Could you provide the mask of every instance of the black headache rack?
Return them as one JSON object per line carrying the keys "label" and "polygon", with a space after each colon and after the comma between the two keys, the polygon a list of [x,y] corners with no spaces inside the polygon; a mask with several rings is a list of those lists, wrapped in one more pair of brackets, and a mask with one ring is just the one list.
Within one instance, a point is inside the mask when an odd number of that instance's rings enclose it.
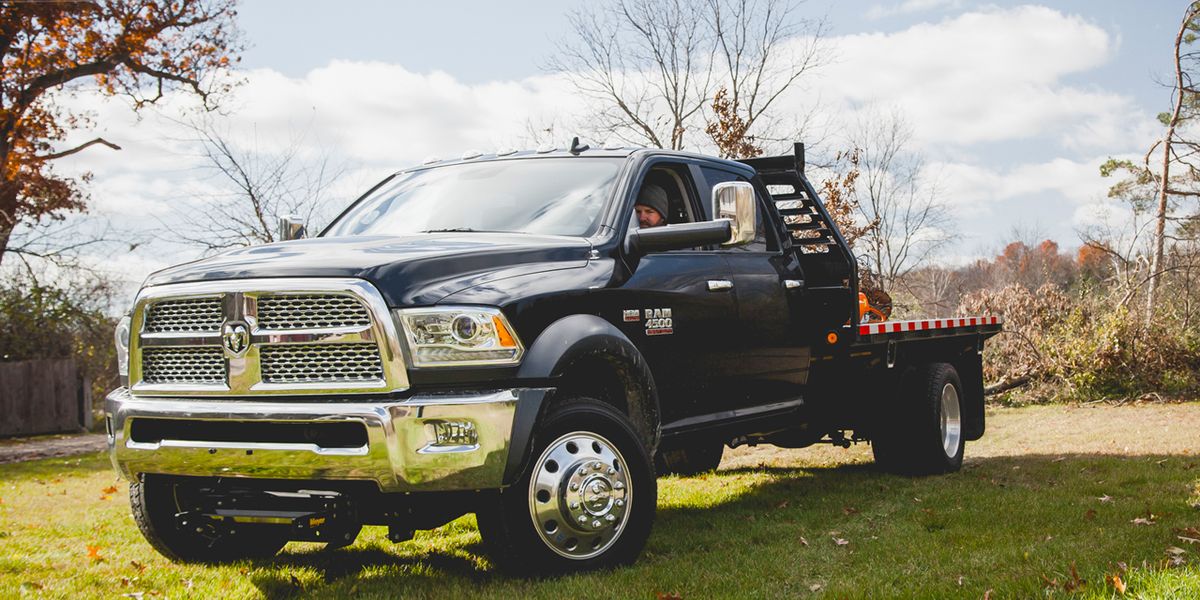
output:
{"label": "black headache rack", "polygon": [[858,288],[857,263],[833,220],[805,175],[805,148],[803,143],[795,143],[793,155],[738,159],[742,163],[755,169],[774,202],[779,218],[785,227],[791,248],[803,271],[805,282],[805,303],[811,314],[831,316],[819,329],[832,331],[847,323],[854,327],[858,322],[857,306]]}

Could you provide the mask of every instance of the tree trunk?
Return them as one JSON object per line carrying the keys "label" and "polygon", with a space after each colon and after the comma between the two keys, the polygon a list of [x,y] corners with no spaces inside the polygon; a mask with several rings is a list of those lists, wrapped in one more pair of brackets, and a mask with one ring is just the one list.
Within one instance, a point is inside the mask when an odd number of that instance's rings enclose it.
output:
{"label": "tree trunk", "polygon": [[1170,169],[1172,145],[1176,126],[1179,122],[1184,100],[1184,85],[1180,54],[1184,36],[1196,13],[1196,6],[1190,4],[1174,41],[1174,62],[1175,74],[1174,105],[1172,114],[1167,124],[1167,129],[1162,142],[1162,168],[1158,195],[1153,254],[1149,276],[1145,317],[1145,324],[1148,328],[1152,323],[1155,312],[1159,280],[1163,267],[1166,216],[1170,185]]}

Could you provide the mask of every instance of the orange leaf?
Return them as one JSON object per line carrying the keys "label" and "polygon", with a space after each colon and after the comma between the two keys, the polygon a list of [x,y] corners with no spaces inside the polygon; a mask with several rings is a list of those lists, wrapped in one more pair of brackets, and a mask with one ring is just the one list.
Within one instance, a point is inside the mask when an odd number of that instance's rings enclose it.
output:
{"label": "orange leaf", "polygon": [[1097,514],[1094,509],[1088,509],[1084,516],[1085,520],[1094,520]]}
{"label": "orange leaf", "polygon": [[853,507],[847,506],[842,509],[844,514],[848,516],[859,513],[860,511]]}
{"label": "orange leaf", "polygon": [[1125,595],[1127,588],[1126,584],[1124,583],[1119,574],[1106,575],[1106,581],[1121,595]]}
{"label": "orange leaf", "polygon": [[677,592],[663,593],[665,592],[656,592],[656,600],[682,600],[682,595]]}
{"label": "orange leaf", "polygon": [[114,494],[119,490],[115,485],[107,487],[102,490],[102,494],[106,495],[110,495]]}
{"label": "orange leaf", "polygon": [[104,560],[104,557],[100,555],[101,546],[86,545],[87,553],[87,558],[95,562],[99,562]]}

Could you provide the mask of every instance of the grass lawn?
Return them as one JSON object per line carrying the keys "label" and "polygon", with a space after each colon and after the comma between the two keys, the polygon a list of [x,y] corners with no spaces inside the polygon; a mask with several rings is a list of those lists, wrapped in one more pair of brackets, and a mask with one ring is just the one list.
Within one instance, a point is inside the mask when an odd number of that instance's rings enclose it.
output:
{"label": "grass lawn", "polygon": [[0,465],[0,597],[297,597],[431,597],[636,598],[921,597],[1004,598],[1065,597],[1106,598],[1122,596],[1152,598],[1200,598],[1200,404],[1079,407],[1055,406],[991,411],[987,436],[968,446],[964,471],[948,476],[912,479],[882,474],[871,468],[869,447],[784,450],[764,447],[729,450],[720,470],[699,477],[661,479],[658,519],[643,558],[632,568],[544,581],[512,579],[497,573],[482,555],[472,515],[398,545],[387,542],[382,528],[366,528],[353,547],[326,553],[314,544],[292,543],[274,560],[214,567],[172,564],[154,553],[141,538],[128,512],[125,483],[115,479],[105,456]]}

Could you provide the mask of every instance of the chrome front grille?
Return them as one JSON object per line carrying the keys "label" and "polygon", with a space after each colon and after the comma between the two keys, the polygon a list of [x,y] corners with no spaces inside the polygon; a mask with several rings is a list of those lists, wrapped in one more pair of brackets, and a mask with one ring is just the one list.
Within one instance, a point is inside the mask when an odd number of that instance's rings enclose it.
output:
{"label": "chrome front grille", "polygon": [[380,380],[383,376],[382,364],[375,344],[369,343],[351,344],[280,344],[264,346],[261,351],[262,381],[270,383],[303,383]]}
{"label": "chrome front grille", "polygon": [[259,298],[257,307],[259,328],[274,330],[315,329],[357,327],[369,326],[372,322],[365,306],[355,298],[340,295],[290,294],[264,296]]}
{"label": "chrome front grille", "polygon": [[226,380],[226,365],[222,351],[219,347],[158,347],[142,349],[142,380],[147,383],[162,384],[223,384]]}
{"label": "chrome front grille", "polygon": [[147,314],[144,331],[154,333],[166,332],[185,333],[214,332],[219,331],[223,318],[222,304],[219,296],[168,300],[155,303]]}
{"label": "chrome front grille", "polygon": [[130,379],[133,394],[206,395],[242,396],[260,394],[380,393],[407,389],[408,381],[395,324],[382,297],[372,285],[358,279],[293,279],[229,280],[165,285],[143,289],[135,305],[130,350]]}

